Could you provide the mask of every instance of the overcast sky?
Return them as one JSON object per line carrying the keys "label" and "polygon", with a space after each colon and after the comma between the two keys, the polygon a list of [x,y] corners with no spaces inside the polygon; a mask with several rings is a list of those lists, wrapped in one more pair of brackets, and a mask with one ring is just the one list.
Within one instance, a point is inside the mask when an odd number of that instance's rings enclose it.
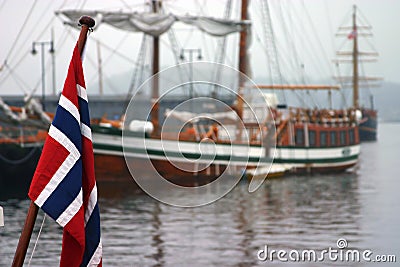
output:
{"label": "overcast sky", "polygon": [[[353,3],[357,5],[373,29],[374,37],[367,43],[366,50],[374,49],[380,54],[379,61],[366,69],[369,75],[381,76],[387,81],[400,83],[400,29],[400,1],[396,0],[271,0],[270,4],[279,53],[282,61],[290,61],[292,57],[296,57],[299,65],[304,64],[304,75],[313,80],[324,80],[332,77],[334,70],[332,61],[335,51],[344,42],[333,37],[340,25],[351,25],[350,16]],[[69,60],[78,32],[67,28],[62,24],[62,20],[54,15],[54,10],[76,8],[106,10],[143,10],[149,8],[144,0],[125,0],[121,1],[99,0],[76,1],[46,0],[0,0],[0,48],[0,63],[2,67],[0,74],[0,94],[19,94],[36,88],[40,92],[40,52],[34,57],[30,52],[33,41],[48,41],[54,28],[56,52],[56,73],[57,89],[62,86]],[[110,87],[108,92],[121,93],[126,92],[127,88],[114,88],[109,77],[116,74],[132,73],[133,65],[137,57],[141,41],[141,34],[129,34],[107,26],[102,26],[89,37],[87,57],[85,61],[85,72],[87,83],[96,84],[98,77],[96,68],[97,62],[96,39],[101,42],[101,51],[105,75],[105,86]],[[250,9],[253,26],[253,38],[250,52],[253,77],[267,76],[267,66],[268,62],[264,46],[263,23],[259,0],[252,0]],[[196,14],[223,17],[226,0],[164,0],[164,6],[167,12]],[[213,61],[218,50],[217,41],[182,25],[176,25],[175,32],[179,47],[202,49],[203,59]],[[237,33],[228,37],[226,65],[237,66]],[[174,58],[171,52],[169,39],[166,34],[162,39],[161,51],[162,55],[161,66],[166,67],[174,64]],[[46,45],[46,84],[47,92],[51,92],[50,54]],[[238,18],[239,10],[239,2],[234,0],[231,18]],[[284,75],[291,76],[290,70],[281,70]],[[288,51],[294,47],[297,54]],[[285,69],[285,63],[280,64]],[[117,50],[117,54],[111,50]]]}

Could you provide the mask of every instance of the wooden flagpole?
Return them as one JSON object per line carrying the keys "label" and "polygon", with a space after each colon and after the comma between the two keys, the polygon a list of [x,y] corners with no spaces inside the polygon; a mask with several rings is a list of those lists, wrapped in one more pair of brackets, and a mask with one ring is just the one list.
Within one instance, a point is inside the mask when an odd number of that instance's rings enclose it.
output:
{"label": "wooden flagpole", "polygon": [[[22,267],[25,259],[26,254],[29,244],[31,236],[34,226],[38,212],[39,208],[33,201],[31,201],[24,226],[21,232],[20,238],[17,246],[12,265],[12,267]],[[79,25],[82,25],[78,41],[78,49],[81,55],[85,46],[87,36],[89,29],[93,28],[95,24],[95,20],[88,16],[82,16],[79,21]]]}

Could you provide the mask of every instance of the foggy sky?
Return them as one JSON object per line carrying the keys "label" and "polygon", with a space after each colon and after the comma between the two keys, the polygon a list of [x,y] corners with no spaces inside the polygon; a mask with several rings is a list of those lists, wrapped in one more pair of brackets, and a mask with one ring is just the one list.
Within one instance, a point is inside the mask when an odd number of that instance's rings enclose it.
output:
{"label": "foggy sky", "polygon": [[[332,76],[334,52],[340,44],[334,37],[338,27],[350,13],[353,4],[357,4],[373,28],[374,37],[372,41],[379,55],[379,62],[368,68],[368,74],[382,77],[387,81],[400,83],[400,50],[400,1],[392,0],[362,0],[358,1],[342,0],[285,0],[282,5],[288,12],[292,12],[294,20],[301,20],[304,25],[304,36],[301,37],[303,26],[299,24],[288,32],[296,31],[297,36],[292,45],[298,49],[300,63],[304,65],[305,75],[312,80],[324,80]],[[56,50],[56,86],[58,92],[63,83],[74,44],[77,38],[78,31],[66,29],[60,18],[54,16],[54,10],[76,8],[105,10],[141,10],[150,8],[142,4],[146,1],[127,0],[123,1],[89,0],[82,6],[83,1],[70,1],[62,6],[64,1],[53,1],[37,0],[29,20],[22,30],[22,26],[32,6],[33,0],[0,0],[0,35],[2,40],[0,44],[0,63],[3,67],[0,73],[0,94],[21,94],[36,88],[36,92],[40,93],[40,52],[34,57],[30,52],[33,41],[49,41],[52,27],[54,29]],[[117,74],[126,73],[131,74],[142,38],[140,34],[129,34],[103,25],[89,37],[87,56],[84,63],[87,84],[96,84],[98,79],[97,64],[97,52],[96,39],[116,50],[122,55],[114,55],[110,49],[101,47],[105,85],[110,93],[122,93],[127,91],[119,85],[112,85],[111,76]],[[250,58],[253,77],[262,77],[267,75],[267,58],[262,43],[262,29],[260,13],[257,9],[260,0],[252,0],[250,8],[254,32]],[[169,12],[184,14],[206,14],[210,16],[223,17],[226,0],[203,1],[168,0],[163,3]],[[178,24],[175,34],[181,47],[202,49],[203,59],[213,61],[217,50],[217,40],[210,40],[202,34],[194,33]],[[228,37],[226,65],[237,66],[237,33]],[[169,39],[165,34],[162,38],[161,51],[162,55],[161,64],[163,68],[174,64],[174,58],[170,51]],[[46,92],[51,93],[51,67],[50,54],[46,45]],[[238,1],[234,1],[231,19],[239,16]],[[308,15],[314,23],[314,28],[308,27]],[[281,29],[276,28],[274,33],[278,36],[282,35]],[[279,0],[271,0],[271,7]],[[304,13],[303,2],[309,14]],[[17,41],[19,31],[23,32]],[[317,58],[312,60],[314,52]],[[11,69],[14,75],[9,75]],[[7,59],[7,66],[3,65]],[[350,25],[349,19],[346,25]],[[290,25],[291,21],[285,21]]]}

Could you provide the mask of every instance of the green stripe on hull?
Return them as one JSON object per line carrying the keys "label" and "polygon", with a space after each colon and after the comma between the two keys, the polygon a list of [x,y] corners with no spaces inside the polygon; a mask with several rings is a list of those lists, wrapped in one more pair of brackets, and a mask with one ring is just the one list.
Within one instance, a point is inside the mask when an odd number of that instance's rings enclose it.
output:
{"label": "green stripe on hull", "polygon": [[[145,138],[149,140],[161,140],[159,139],[154,139],[150,137],[147,133],[128,131],[124,131],[124,132],[120,129],[109,127],[111,128],[94,125],[91,126],[92,130],[93,135],[94,134],[98,134],[123,137],[121,136],[128,137],[134,137],[141,138],[141,139]],[[261,145],[255,144],[240,143],[236,143],[232,144],[228,142],[226,143],[220,142],[215,144],[218,144],[216,145],[231,146],[235,146],[256,147],[261,147]],[[187,141],[183,140],[179,140],[179,142],[188,143],[198,143],[200,142]],[[164,141],[175,141],[177,140],[172,140],[164,139]]]}
{"label": "green stripe on hull", "polygon": [[301,150],[309,150],[324,149],[322,150],[329,149],[343,149],[356,146],[359,146],[359,144],[352,144],[354,145],[344,146],[335,146],[317,147],[313,147],[295,146],[276,146],[276,149],[287,149],[294,150],[292,149]]}
{"label": "green stripe on hull", "polygon": [[354,155],[352,156],[336,158],[332,158],[320,159],[322,158],[316,159],[283,159],[275,158],[274,161],[276,163],[282,163],[291,164],[289,163],[296,164],[302,164],[321,163],[337,163],[350,161],[355,160],[358,158],[358,155]]}
{"label": "green stripe on hull", "polygon": [[[129,148],[125,148],[124,151],[127,152],[139,154],[145,154],[150,156],[152,155],[159,156],[163,156],[178,157],[178,158],[182,157],[195,160],[200,158],[205,159],[219,160],[228,161],[232,160],[233,161],[256,162],[267,163],[272,161],[268,158],[248,157],[242,157],[226,155],[207,156],[203,156],[199,153],[188,153],[182,152],[184,153],[174,152],[166,152],[157,150],[147,149]],[[101,144],[93,144],[94,149],[98,149],[105,150],[120,152],[122,153],[123,151],[122,147],[118,146],[114,146]]]}

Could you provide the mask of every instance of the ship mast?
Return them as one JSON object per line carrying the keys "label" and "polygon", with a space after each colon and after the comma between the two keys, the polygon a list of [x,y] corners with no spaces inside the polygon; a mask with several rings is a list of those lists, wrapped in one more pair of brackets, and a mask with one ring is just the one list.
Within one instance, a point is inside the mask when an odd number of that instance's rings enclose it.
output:
{"label": "ship mast", "polygon": [[359,53],[358,48],[358,34],[357,30],[356,9],[356,5],[354,5],[353,8],[353,24],[352,28],[353,46],[352,60],[353,62],[353,107],[357,109],[359,108],[359,83],[358,62],[358,57]]}
{"label": "ship mast", "polygon": [[[352,25],[339,27],[339,30],[336,36],[345,36],[354,43],[352,43],[352,51],[337,51],[338,58],[335,61],[338,67],[340,62],[347,63],[351,63],[353,67],[352,74],[351,76],[337,76],[333,78],[337,79],[343,86],[351,86],[353,90],[353,101],[352,106],[357,109],[360,108],[360,90],[365,84],[368,88],[377,86],[376,84],[372,84],[367,82],[376,82],[383,79],[379,77],[374,77],[360,76],[359,64],[362,62],[376,62],[377,60],[378,53],[374,51],[367,52],[359,50],[359,37],[365,36],[366,37],[372,37],[371,26],[367,25],[357,24],[357,16],[360,12],[354,4],[353,8],[352,21]],[[349,28],[351,30],[350,35],[348,32]],[[347,59],[350,55],[351,59]],[[373,106],[371,100],[371,107]]]}
{"label": "ship mast", "polygon": [[[239,46],[239,60],[238,64],[239,72],[239,82],[236,107],[236,112],[241,122],[243,118],[243,103],[244,105],[243,96],[243,92],[242,92],[244,85],[248,69],[247,62],[248,64],[247,55],[247,31],[248,29],[246,24],[240,33]],[[248,5],[248,0],[241,0],[241,21],[247,21]],[[241,139],[243,130],[239,122],[238,126],[238,130],[236,135],[236,139],[239,140]]]}
{"label": "ship mast", "polygon": [[[153,47],[152,70],[153,79],[152,90],[152,95],[151,100],[152,108],[150,112],[151,121],[154,127],[153,135],[159,135],[159,104],[158,100],[159,94],[159,78],[157,74],[159,71],[159,36],[153,36]],[[152,11],[157,14],[161,6],[161,1],[156,0],[152,0]]]}
{"label": "ship mast", "polygon": [[[240,33],[239,50],[239,60],[238,67],[241,74],[240,73],[239,80],[239,85],[237,101],[237,112],[240,119],[242,119],[243,115],[243,104],[242,89],[244,85],[245,80],[245,76],[243,75],[247,75],[248,66],[247,65],[247,26],[245,26]],[[241,3],[241,18],[242,22],[247,20],[248,6],[248,0],[242,0]]]}

